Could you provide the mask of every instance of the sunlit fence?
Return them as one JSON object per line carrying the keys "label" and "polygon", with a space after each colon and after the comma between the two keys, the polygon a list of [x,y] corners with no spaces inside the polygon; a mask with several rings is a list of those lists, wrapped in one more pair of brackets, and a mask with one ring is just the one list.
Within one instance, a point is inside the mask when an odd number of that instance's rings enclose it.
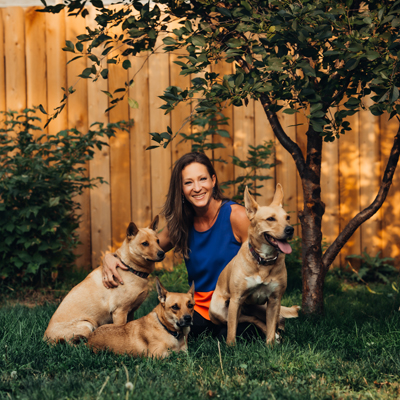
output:
{"label": "sunlit fence", "polygon": [[[159,109],[164,88],[171,85],[186,87],[190,85],[190,77],[179,76],[180,68],[173,62],[178,60],[179,54],[163,54],[161,46],[154,54],[131,58],[132,68],[126,70],[110,63],[108,80],[99,79],[96,83],[77,77],[87,65],[83,58],[67,64],[75,55],[62,51],[66,40],[74,41],[76,36],[85,32],[85,24],[93,24],[93,17],[83,18],[66,17],[64,13],[50,15],[36,12],[35,8],[10,7],[1,9],[0,28],[0,56],[5,60],[0,65],[0,110],[18,110],[41,104],[50,112],[59,105],[63,95],[62,88],[74,87],[76,91],[70,98],[64,110],[47,128],[50,133],[73,127],[85,132],[94,121],[107,122],[134,119],[134,124],[129,133],[120,131],[116,137],[111,139],[110,147],[98,152],[88,168],[91,177],[103,176],[109,183],[88,192],[80,198],[83,218],[79,233],[82,244],[78,250],[80,265],[88,268],[97,266],[104,251],[116,248],[122,242],[128,223],[133,220],[139,227],[148,224],[153,216],[159,213],[167,192],[171,166],[182,155],[190,150],[190,143],[180,143],[177,139],[166,149],[145,150],[151,143],[149,132],[163,132],[169,124],[173,131],[190,132],[190,126],[181,126],[192,111],[190,106],[182,107],[167,116]],[[362,111],[349,119],[354,130],[333,143],[326,143],[323,152],[322,192],[326,208],[323,223],[323,234],[329,244],[351,218],[374,199],[398,124],[396,119],[389,121]],[[219,181],[233,180],[241,172],[230,163],[230,154],[245,159],[249,145],[258,145],[267,140],[275,140],[261,105],[251,100],[246,107],[235,108],[227,107],[223,113],[230,119],[229,131],[231,138],[218,138],[226,147],[208,155],[228,160],[228,164],[216,164]],[[359,254],[365,247],[372,256],[381,250],[383,256],[399,258],[400,227],[398,220],[400,213],[400,180],[397,172],[387,200],[382,209],[356,232],[345,247],[336,263],[344,265],[346,255]],[[284,187],[286,209],[292,212],[292,223],[298,223],[298,213],[303,207],[301,183],[291,156],[276,142],[276,168],[271,170],[272,178],[264,184],[259,202],[266,205],[270,200],[276,183],[280,182]],[[281,114],[281,121],[291,138],[296,140],[305,153],[307,116],[299,114],[293,115]],[[106,114],[110,99],[100,90],[112,92],[133,78],[135,83],[129,90],[129,97],[138,101],[139,109],[130,108],[126,100]],[[212,70],[223,75],[232,72],[232,64],[217,64]],[[295,234],[302,235],[298,224]]]}

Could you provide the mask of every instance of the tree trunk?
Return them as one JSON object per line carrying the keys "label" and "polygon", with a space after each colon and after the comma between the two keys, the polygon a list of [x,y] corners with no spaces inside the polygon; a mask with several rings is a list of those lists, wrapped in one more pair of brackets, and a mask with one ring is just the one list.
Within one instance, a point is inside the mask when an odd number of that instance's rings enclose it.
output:
{"label": "tree trunk", "polygon": [[321,175],[322,145],[323,141],[321,136],[310,127],[308,131],[306,167],[302,179],[304,202],[304,210],[299,214],[302,230],[302,281],[303,285],[302,308],[303,313],[308,314],[323,314],[323,287],[325,276],[322,260],[322,233],[321,229],[322,219],[325,210],[325,206],[321,199],[321,187],[320,183]]}

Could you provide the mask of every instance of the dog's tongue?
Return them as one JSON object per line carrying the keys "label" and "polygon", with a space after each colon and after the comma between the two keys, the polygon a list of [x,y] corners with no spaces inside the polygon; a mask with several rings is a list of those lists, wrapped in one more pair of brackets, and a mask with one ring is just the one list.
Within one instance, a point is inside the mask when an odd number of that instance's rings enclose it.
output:
{"label": "dog's tongue", "polygon": [[286,254],[290,254],[292,251],[292,249],[290,245],[287,241],[282,241],[276,240],[278,246],[282,253]]}

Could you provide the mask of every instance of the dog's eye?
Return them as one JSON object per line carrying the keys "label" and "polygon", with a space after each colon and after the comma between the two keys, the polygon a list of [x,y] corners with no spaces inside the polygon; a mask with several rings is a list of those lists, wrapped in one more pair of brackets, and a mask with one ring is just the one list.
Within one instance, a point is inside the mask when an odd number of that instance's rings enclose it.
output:
{"label": "dog's eye", "polygon": [[190,303],[188,303],[187,307],[190,309],[194,307],[194,305]]}
{"label": "dog's eye", "polygon": [[290,217],[289,214],[286,218],[287,221],[290,221]]}
{"label": "dog's eye", "polygon": [[157,244],[159,244],[159,240],[157,238]]}
{"label": "dog's eye", "polygon": [[270,222],[275,221],[277,220],[273,217],[269,217],[268,219],[267,217],[267,221],[272,221]]}
{"label": "dog's eye", "polygon": [[142,246],[148,247],[149,245],[150,244],[146,241],[140,244],[144,245]]}
{"label": "dog's eye", "polygon": [[178,311],[180,309],[178,305],[176,304],[171,307],[173,310]]}

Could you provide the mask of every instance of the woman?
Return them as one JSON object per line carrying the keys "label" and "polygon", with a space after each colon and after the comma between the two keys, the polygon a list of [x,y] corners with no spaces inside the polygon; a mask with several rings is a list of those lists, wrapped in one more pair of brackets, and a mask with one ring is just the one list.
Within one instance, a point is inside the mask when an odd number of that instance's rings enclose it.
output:
{"label": "woman", "polygon": [[[167,199],[162,211],[168,224],[159,235],[160,244],[164,251],[168,251],[173,248],[184,256],[190,282],[195,281],[195,312],[191,336],[195,336],[207,329],[212,331],[217,336],[226,336],[226,327],[216,326],[209,321],[208,310],[212,294],[221,271],[237,253],[241,245],[247,238],[249,222],[244,207],[224,198],[219,187],[216,173],[208,157],[201,153],[189,153],[179,158],[173,169]],[[103,271],[105,287],[111,288],[123,283],[116,268],[127,269],[116,258],[109,254],[104,257]],[[238,333],[247,328],[248,324],[239,324]]]}

